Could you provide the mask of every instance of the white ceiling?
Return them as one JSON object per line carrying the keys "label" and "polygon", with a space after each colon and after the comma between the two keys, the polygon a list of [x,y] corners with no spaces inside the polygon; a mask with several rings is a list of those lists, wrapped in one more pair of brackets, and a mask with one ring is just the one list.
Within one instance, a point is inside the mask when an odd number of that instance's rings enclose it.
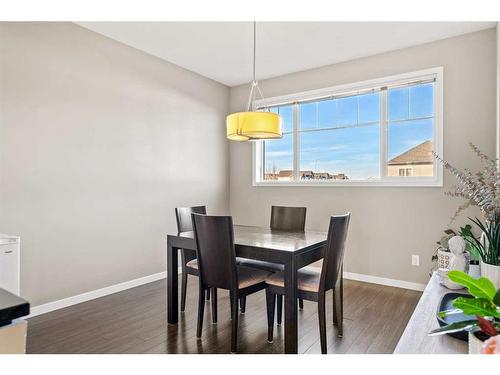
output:
{"label": "white ceiling", "polygon": [[[263,22],[257,24],[257,79],[263,79],[407,47],[488,28],[495,27],[496,22]],[[252,73],[252,22],[78,22],[79,25],[141,50],[229,86],[234,86],[251,81]]]}

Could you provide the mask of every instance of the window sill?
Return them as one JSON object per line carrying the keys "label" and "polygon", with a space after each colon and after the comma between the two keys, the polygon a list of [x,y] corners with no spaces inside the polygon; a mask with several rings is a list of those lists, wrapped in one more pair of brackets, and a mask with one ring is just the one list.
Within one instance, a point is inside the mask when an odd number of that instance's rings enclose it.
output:
{"label": "window sill", "polygon": [[355,180],[333,181],[327,181],[323,182],[317,181],[276,181],[272,182],[262,181],[254,181],[252,186],[261,187],[259,186],[286,187],[292,187],[296,186],[301,187],[439,187],[439,188],[443,187],[443,183],[442,179],[424,179],[414,180],[416,179],[402,181],[390,179],[385,180],[357,181]]}

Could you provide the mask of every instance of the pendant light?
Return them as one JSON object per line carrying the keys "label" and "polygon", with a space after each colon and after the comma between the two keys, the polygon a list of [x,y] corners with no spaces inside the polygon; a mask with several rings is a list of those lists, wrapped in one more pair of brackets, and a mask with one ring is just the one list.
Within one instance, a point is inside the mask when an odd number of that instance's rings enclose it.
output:
{"label": "pendant light", "polygon": [[265,111],[254,111],[253,104],[257,94],[263,99],[263,94],[259,87],[256,78],[256,23],[254,20],[253,27],[253,79],[251,85],[247,108],[246,112],[239,112],[228,115],[226,119],[227,135],[228,139],[236,141],[245,141],[282,138],[282,133],[281,117],[278,114],[271,112],[266,107]]}

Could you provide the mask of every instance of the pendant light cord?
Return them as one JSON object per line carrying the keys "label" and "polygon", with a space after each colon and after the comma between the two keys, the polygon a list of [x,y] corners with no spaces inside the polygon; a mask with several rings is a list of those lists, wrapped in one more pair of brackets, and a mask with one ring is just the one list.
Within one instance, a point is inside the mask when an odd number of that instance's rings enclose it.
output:
{"label": "pendant light cord", "polygon": [[[253,23],[253,77],[251,85],[250,93],[247,106],[247,111],[253,110],[253,104],[256,98],[257,92],[263,100],[264,97],[256,79],[256,20]],[[270,111],[266,105],[265,110]]]}
{"label": "pendant light cord", "polygon": [[247,106],[247,111],[251,111],[253,106],[253,102],[255,101],[255,96],[256,92],[255,88],[257,84],[256,81],[256,21],[254,21],[253,24],[253,69],[251,87],[248,101]]}
{"label": "pendant light cord", "polygon": [[256,21],[254,21],[253,24],[253,82],[256,82]]}

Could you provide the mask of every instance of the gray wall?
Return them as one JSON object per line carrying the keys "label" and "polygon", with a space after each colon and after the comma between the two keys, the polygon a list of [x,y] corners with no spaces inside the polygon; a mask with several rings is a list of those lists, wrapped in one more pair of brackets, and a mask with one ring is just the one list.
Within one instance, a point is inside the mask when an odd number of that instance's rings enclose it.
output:
{"label": "gray wall", "polygon": [[228,210],[228,146],[225,137],[225,121],[230,93],[227,87],[70,23],[0,23],[0,232],[22,236],[21,294],[36,305],[163,271],[165,267],[165,234],[175,231],[174,207],[178,205],[207,204],[210,212],[222,213]]}
{"label": "gray wall", "polygon": [[[445,173],[445,188],[419,188],[251,187],[251,144],[232,142],[229,151],[225,136],[224,119],[228,110],[229,90],[224,86],[70,23],[0,23],[0,232],[22,236],[22,266],[21,293],[36,305],[163,271],[165,267],[165,233],[175,231],[173,209],[176,205],[207,204],[211,213],[226,213],[229,207],[238,224],[268,225],[271,204],[308,205],[308,228],[325,230],[329,214],[350,210],[353,214],[346,265],[346,271],[417,282],[425,282],[435,241],[459,202],[442,195],[453,183],[453,178]],[[445,68],[444,157],[460,166],[476,167],[478,163],[466,147],[471,140],[492,156],[495,152],[495,101],[496,43],[494,30],[487,30],[434,43],[284,76],[260,82],[267,97],[369,79],[437,66]],[[248,85],[231,89],[231,111],[243,109],[247,101]],[[411,254],[421,255],[421,267],[410,266]]]}
{"label": "gray wall", "polygon": [[497,73],[496,77],[497,87],[497,129],[496,135],[497,139],[496,148],[496,157],[500,160],[500,22],[497,22],[497,28],[496,26],[497,33],[496,35],[497,39],[497,43],[496,47],[497,53]]}
{"label": "gray wall", "polygon": [[[306,205],[308,209],[307,228],[326,231],[329,215],[351,210],[352,216],[345,270],[351,272],[407,281],[423,283],[427,281],[431,255],[442,232],[460,201],[444,196],[444,191],[454,184],[453,178],[445,172],[445,188],[345,187],[252,187],[251,174],[251,143],[230,143],[230,207],[236,223],[255,225],[268,225],[271,204],[294,205]],[[491,156],[495,156],[496,120],[496,38],[494,29],[482,31],[432,43],[284,76],[260,82],[263,92],[269,97],[376,78],[438,66],[444,66],[444,157],[461,167],[478,167],[477,160],[469,150],[467,145],[470,140]],[[243,110],[247,101],[248,86],[240,86],[231,89],[231,111]],[[411,267],[411,254],[420,255],[420,267]],[[463,223],[466,218],[462,217],[457,223]]]}

